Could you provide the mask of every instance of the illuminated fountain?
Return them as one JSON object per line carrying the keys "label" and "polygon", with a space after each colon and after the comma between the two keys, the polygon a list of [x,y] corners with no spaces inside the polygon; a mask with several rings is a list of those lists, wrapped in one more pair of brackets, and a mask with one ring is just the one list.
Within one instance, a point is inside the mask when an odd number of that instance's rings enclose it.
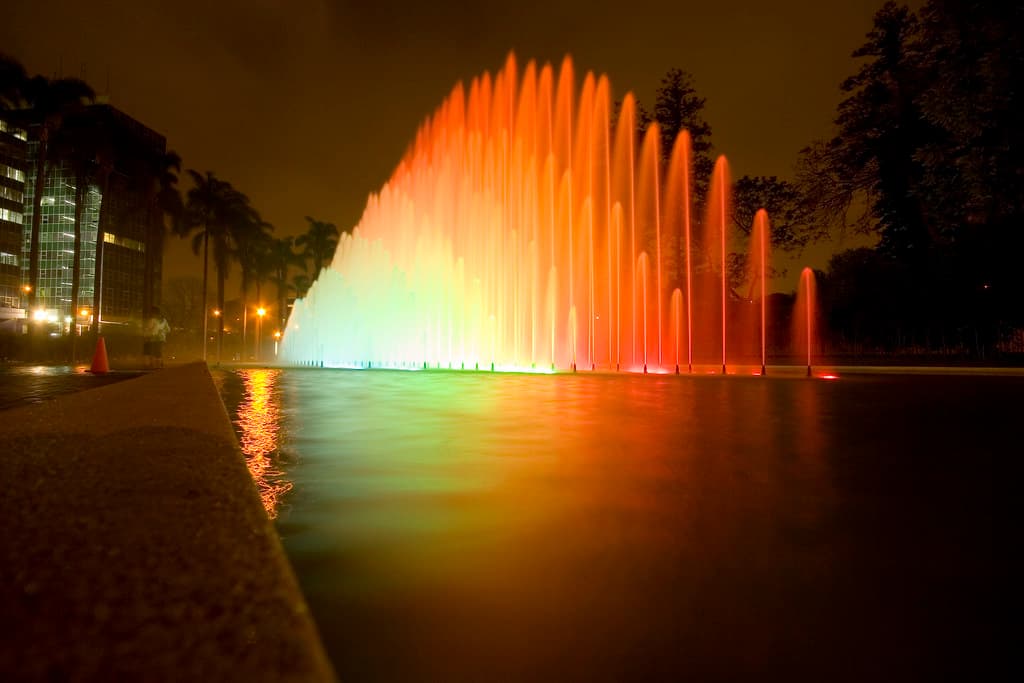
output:
{"label": "illuminated fountain", "polygon": [[814,272],[809,268],[804,268],[801,272],[796,301],[793,312],[792,329],[793,348],[802,350],[806,357],[807,377],[812,376],[812,363],[817,337],[816,333],[817,319],[817,300],[816,283]]}
{"label": "illuminated fountain", "polygon": [[[305,299],[296,301],[281,348],[283,362],[321,366],[516,370],[599,369],[651,372],[694,371],[695,367],[725,372],[736,355],[729,337],[728,234],[728,166],[723,156],[716,163],[703,222],[693,218],[690,136],[684,132],[675,140],[668,165],[663,164],[657,123],[637,139],[635,98],[627,93],[613,122],[609,81],[588,72],[578,92],[572,60],[565,58],[558,70],[530,62],[521,73],[512,54],[498,75],[475,78],[467,91],[460,83],[423,126],[388,182],[370,200],[352,235],[343,235],[332,264],[322,271]],[[768,220],[762,212],[751,244],[760,279],[758,297],[765,299]],[[764,308],[762,304],[760,366],[765,366]]]}

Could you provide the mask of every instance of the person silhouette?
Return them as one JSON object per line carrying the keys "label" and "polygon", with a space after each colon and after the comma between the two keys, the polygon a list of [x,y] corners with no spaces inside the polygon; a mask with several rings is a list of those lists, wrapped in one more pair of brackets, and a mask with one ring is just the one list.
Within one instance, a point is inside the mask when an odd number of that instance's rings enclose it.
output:
{"label": "person silhouette", "polygon": [[146,358],[147,367],[154,368],[163,368],[163,362],[162,351],[170,326],[158,307],[154,306],[150,311],[150,315],[145,324],[144,331],[144,342],[143,353]]}

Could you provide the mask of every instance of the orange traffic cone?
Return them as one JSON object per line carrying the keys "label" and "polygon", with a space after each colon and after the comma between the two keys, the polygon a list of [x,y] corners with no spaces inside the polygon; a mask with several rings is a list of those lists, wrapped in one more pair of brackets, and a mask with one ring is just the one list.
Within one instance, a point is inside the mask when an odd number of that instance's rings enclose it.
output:
{"label": "orange traffic cone", "polygon": [[96,349],[92,361],[90,372],[96,374],[105,374],[110,371],[104,337],[98,337]]}

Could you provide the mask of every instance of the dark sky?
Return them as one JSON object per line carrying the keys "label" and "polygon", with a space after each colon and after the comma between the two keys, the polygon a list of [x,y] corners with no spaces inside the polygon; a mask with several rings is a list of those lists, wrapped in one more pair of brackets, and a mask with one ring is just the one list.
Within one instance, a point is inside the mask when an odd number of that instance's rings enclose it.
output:
{"label": "dark sky", "polygon": [[[630,89],[648,104],[662,74],[675,65],[691,72],[705,97],[716,149],[730,158],[734,177],[745,174],[789,175],[797,151],[812,139],[829,134],[841,80],[853,72],[852,50],[860,45],[881,0],[743,0],[694,2],[631,0],[578,2],[349,2],[335,0],[96,0],[88,1],[11,2],[0,25],[0,49],[21,60],[30,72],[85,76],[97,91],[109,93],[111,103],[165,135],[189,169],[212,170],[246,193],[279,235],[302,232],[306,214],[348,226],[358,221],[367,196],[387,179],[422,119],[443,99],[455,82],[501,66],[508,51],[514,49],[522,66],[528,58],[556,62],[571,53],[580,77],[587,69],[609,74],[616,99]],[[169,251],[166,275],[199,273],[197,262],[179,242]],[[805,255],[815,265],[824,265],[825,246]]]}

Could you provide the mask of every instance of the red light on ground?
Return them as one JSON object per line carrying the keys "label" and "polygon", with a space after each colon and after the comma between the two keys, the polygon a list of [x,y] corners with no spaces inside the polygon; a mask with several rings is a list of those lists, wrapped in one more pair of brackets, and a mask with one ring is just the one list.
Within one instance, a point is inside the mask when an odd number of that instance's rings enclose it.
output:
{"label": "red light on ground", "polygon": [[835,380],[839,379],[839,376],[834,374],[826,374],[819,376],[823,379],[828,380]]}

